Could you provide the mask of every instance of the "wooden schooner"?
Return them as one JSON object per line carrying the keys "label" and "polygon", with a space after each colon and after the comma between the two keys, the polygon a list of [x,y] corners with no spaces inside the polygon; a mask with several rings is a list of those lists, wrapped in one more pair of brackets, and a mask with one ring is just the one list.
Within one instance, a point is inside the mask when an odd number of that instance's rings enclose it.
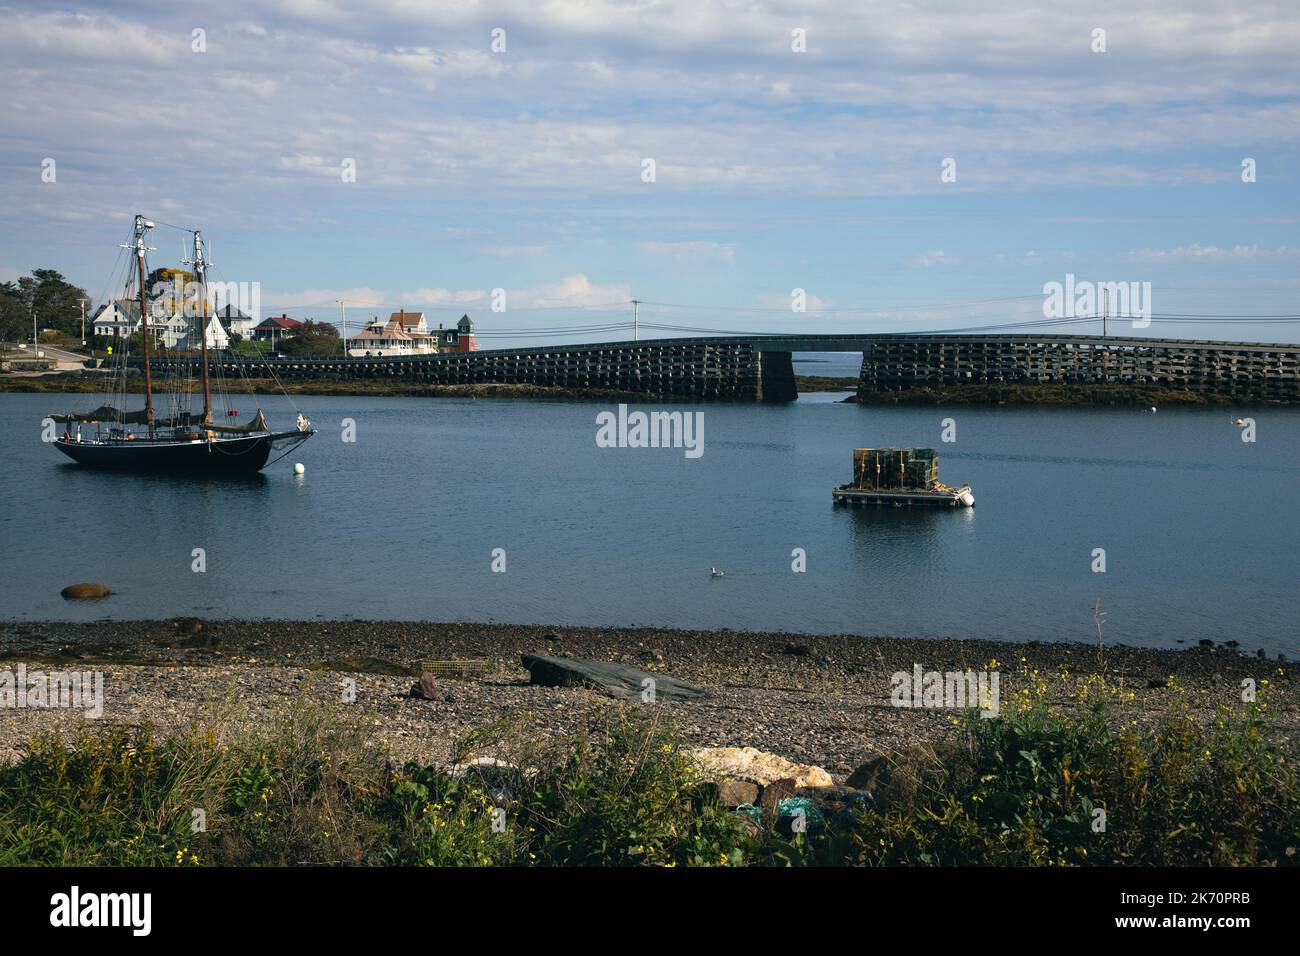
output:
{"label": "wooden schooner", "polygon": [[[207,276],[209,265],[200,231],[193,229],[193,259],[185,262],[191,265],[198,288],[195,305],[199,315],[203,409],[197,419],[190,410],[190,383],[174,372],[171,385],[172,413],[166,418],[156,417],[149,309],[146,291],[146,236],[155,224],[138,214],[134,220],[132,241],[124,247],[132,252],[143,336],[144,409],[129,411],[125,410],[126,384],[131,365],[123,348],[119,356],[121,405],[102,405],[91,412],[52,415],[53,420],[67,427],[53,442],[58,449],[78,463],[95,468],[203,476],[253,474],[266,467],[274,450],[278,459],[315,433],[307,419],[299,412],[295,431],[271,431],[261,407],[248,422],[239,423],[237,410],[226,408],[225,421],[214,421],[213,387],[209,369],[207,323]],[[223,391],[218,397],[226,405]]]}

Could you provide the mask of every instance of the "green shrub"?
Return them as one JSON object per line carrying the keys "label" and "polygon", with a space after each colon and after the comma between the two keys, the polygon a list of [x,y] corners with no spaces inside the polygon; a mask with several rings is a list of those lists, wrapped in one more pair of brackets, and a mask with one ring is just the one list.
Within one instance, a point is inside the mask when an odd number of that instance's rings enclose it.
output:
{"label": "green shrub", "polygon": [[539,776],[520,820],[530,833],[535,863],[598,866],[621,865],[740,865],[748,842],[744,820],[718,806],[682,748],[680,739],[654,718],[636,710],[616,713],[600,730],[600,741],[584,735],[571,744],[567,759],[554,771]]}
{"label": "green shrub", "polygon": [[906,761],[895,770],[921,780],[908,800],[884,801],[879,810],[862,814],[851,861],[879,865],[1258,865],[1296,863],[1300,844],[1300,779],[1294,758],[1270,739],[1266,701],[1223,708],[1208,722],[1179,707],[1148,727],[1124,716],[1122,691],[1100,684],[1085,688],[1076,710],[1050,709],[1039,695],[994,720],[972,715],[963,719],[960,745],[949,748],[942,770]]}
{"label": "green shrub", "polygon": [[[149,729],[103,726],[68,739],[52,733],[35,737],[21,760],[0,766],[0,865],[590,865],[1263,865],[1300,863],[1300,773],[1272,729],[1266,680],[1259,701],[1204,715],[1180,704],[1160,716],[1132,712],[1130,695],[1096,677],[1069,707],[1048,707],[1043,683],[1032,674],[1028,690],[1003,706],[999,718],[957,717],[954,739],[912,745],[882,768],[872,786],[879,803],[833,833],[825,825],[788,838],[721,807],[657,708],[615,708],[586,732],[542,747],[509,720],[480,732],[456,750],[457,767],[390,766],[360,717],[343,717],[302,697],[267,730],[246,731],[228,715],[160,742]],[[505,766],[460,766],[471,750],[491,746],[510,757]]]}

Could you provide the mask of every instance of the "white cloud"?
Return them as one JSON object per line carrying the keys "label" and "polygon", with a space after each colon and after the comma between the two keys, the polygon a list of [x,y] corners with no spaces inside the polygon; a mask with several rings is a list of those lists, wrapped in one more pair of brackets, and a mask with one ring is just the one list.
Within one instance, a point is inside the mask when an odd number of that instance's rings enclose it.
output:
{"label": "white cloud", "polygon": [[647,241],[640,244],[640,250],[647,255],[670,257],[677,261],[717,260],[728,264],[735,263],[735,245],[704,241],[677,241],[673,242]]}
{"label": "white cloud", "polygon": [[566,277],[555,283],[545,283],[516,291],[507,289],[509,306],[519,308],[585,307],[621,305],[631,300],[630,286],[626,284],[593,285],[586,275],[580,274]]}
{"label": "white cloud", "polygon": [[503,259],[537,257],[546,253],[548,246],[538,244],[534,245],[513,245],[489,247],[483,250],[486,254]]}
{"label": "white cloud", "polygon": [[381,307],[391,300],[380,291],[369,287],[354,287],[346,289],[317,288],[286,292],[262,291],[263,311],[299,308],[338,309],[338,301],[342,299],[348,308],[374,308]]}
{"label": "white cloud", "polygon": [[1127,252],[1130,258],[1146,260],[1257,260],[1273,259],[1280,260],[1300,258],[1300,247],[1278,246],[1272,249],[1262,248],[1256,244],[1248,245],[1237,245],[1230,247],[1206,246],[1192,244],[1166,249],[1145,248]]}
{"label": "white cloud", "polygon": [[930,250],[923,253],[919,253],[910,260],[913,266],[929,267],[935,265],[949,265],[960,261],[952,256],[947,256],[943,250]]}
{"label": "white cloud", "polygon": [[416,303],[418,306],[429,307],[475,303],[487,299],[487,293],[483,290],[458,290],[454,291],[443,288],[430,288],[426,287],[403,293],[400,297],[403,301]]}

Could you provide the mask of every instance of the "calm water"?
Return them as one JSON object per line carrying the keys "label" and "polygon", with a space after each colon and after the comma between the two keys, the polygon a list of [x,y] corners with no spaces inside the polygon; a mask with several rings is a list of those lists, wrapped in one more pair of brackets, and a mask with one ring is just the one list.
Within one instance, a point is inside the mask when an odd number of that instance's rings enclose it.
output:
{"label": "calm water", "polygon": [[[299,398],[322,433],[256,480],[208,481],[120,476],[81,469],[39,441],[39,420],[55,407],[93,407],[97,396],[0,395],[0,582],[0,619],[171,616],[338,617],[605,624],[1094,640],[1091,607],[1098,597],[1107,613],[1106,641],[1169,646],[1206,637],[1298,656],[1296,474],[1300,459],[1300,412],[1255,409],[1259,441],[1242,443],[1230,411],[862,408],[814,395],[789,406],[704,405],[705,455],[688,461],[679,449],[597,449],[595,415],[605,407],[592,403],[388,398]],[[914,444],[938,446],[943,480],[973,484],[977,508],[952,512],[836,509],[829,490],[850,477],[853,446]],[[58,597],[63,584],[103,580],[118,592],[105,602],[78,606]],[[940,444],[941,418],[957,419],[957,443]],[[807,549],[808,573],[790,573],[791,549]],[[285,399],[270,399],[272,421],[292,420]],[[490,573],[491,550],[506,549],[507,573]],[[1091,573],[1092,549],[1106,548],[1107,573]],[[207,573],[190,571],[195,547],[207,549]],[[356,444],[340,440],[345,416],[357,420]],[[306,463],[305,477],[292,475],[292,460]]]}

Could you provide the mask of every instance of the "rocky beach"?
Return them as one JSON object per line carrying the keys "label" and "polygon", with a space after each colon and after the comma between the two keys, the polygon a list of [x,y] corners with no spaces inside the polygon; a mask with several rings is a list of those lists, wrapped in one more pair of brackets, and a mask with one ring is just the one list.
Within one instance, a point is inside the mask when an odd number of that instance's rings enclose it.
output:
{"label": "rocky beach", "polygon": [[[891,676],[920,666],[928,671],[997,671],[1003,708],[1036,684],[1052,702],[1068,708],[1082,686],[1102,678],[1121,698],[1124,719],[1140,723],[1162,718],[1176,702],[1206,716],[1241,700],[1243,680],[1269,681],[1280,742],[1294,750],[1300,724],[1292,666],[1223,644],[1166,650],[1039,642],[1022,643],[867,636],[373,621],[183,620],[0,624],[0,668],[100,671],[104,674],[104,722],[151,724],[164,735],[219,711],[243,724],[269,721],[279,706],[303,695],[361,712],[395,759],[441,764],[450,760],[457,740],[506,717],[543,738],[568,734],[618,707],[659,707],[687,742],[698,747],[749,747],[826,770],[838,780],[872,757],[898,752],[916,741],[940,739],[953,732],[952,709],[900,708],[891,701]],[[686,682],[704,691],[698,698],[632,704],[595,688],[538,686],[520,661],[526,654],[617,663]],[[0,758],[17,758],[33,732],[71,727],[86,718],[72,710],[0,709]],[[474,674],[435,677],[422,697],[411,694],[426,661],[478,661]]]}

